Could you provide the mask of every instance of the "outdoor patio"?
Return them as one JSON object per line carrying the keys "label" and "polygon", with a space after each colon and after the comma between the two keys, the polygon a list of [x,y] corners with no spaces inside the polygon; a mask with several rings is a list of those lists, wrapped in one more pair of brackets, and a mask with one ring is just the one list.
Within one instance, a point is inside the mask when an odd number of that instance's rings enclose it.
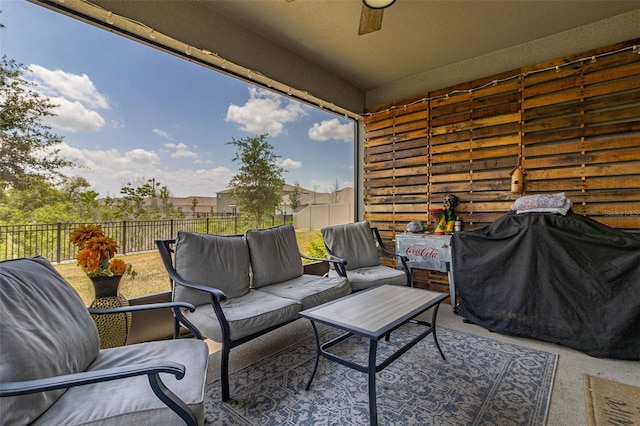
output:
{"label": "outdoor patio", "polygon": [[[460,316],[454,314],[450,305],[442,304],[438,314],[438,327],[450,329],[551,353],[559,354],[552,390],[547,420],[547,426],[565,426],[587,424],[583,383],[583,374],[605,377],[611,380],[640,387],[640,374],[638,362],[621,360],[595,358],[571,349],[550,343],[492,333],[479,326],[465,323]],[[307,320],[301,319],[233,350],[230,366],[230,372],[237,371],[267,357],[312,335],[311,326]],[[214,342],[208,342],[211,350],[208,383],[217,380],[219,375],[218,363],[219,359],[218,353],[219,345]],[[451,351],[446,345],[442,345],[445,354]],[[432,339],[429,337],[424,340],[433,345]],[[430,312],[423,314],[430,318]],[[419,350],[415,347],[412,351]]]}

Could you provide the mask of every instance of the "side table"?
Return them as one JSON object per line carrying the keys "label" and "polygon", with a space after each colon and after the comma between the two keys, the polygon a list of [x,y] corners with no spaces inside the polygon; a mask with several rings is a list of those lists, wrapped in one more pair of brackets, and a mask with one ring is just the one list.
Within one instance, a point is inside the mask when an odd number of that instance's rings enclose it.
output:
{"label": "side table", "polygon": [[[395,234],[396,252],[408,257],[407,266],[412,269],[434,270],[448,273],[449,291],[451,304],[455,313],[457,313],[457,306],[455,282],[453,274],[451,251],[451,235],[437,235],[426,233],[406,233]],[[401,269],[401,264],[396,266]]]}

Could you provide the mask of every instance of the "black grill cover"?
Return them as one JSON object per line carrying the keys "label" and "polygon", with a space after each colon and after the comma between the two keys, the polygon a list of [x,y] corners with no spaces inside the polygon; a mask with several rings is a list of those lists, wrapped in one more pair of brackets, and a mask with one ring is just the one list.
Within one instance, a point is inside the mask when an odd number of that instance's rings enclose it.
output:
{"label": "black grill cover", "polygon": [[566,216],[545,213],[507,214],[483,229],[453,234],[451,243],[453,271],[459,296],[459,312],[461,316],[492,331],[553,342],[582,351],[592,356],[636,360],[640,359],[640,237],[608,227],[586,217],[569,212]]}

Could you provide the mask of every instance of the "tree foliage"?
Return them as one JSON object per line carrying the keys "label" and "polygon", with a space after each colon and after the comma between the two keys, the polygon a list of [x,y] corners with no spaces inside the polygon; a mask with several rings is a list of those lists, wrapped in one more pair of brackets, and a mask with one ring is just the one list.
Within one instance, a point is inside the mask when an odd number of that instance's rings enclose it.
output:
{"label": "tree foliage", "polygon": [[170,200],[170,192],[167,186],[160,183],[153,178],[147,179],[141,178],[127,182],[120,188],[121,198],[113,198],[107,197],[103,203],[106,208],[103,212],[103,220],[150,220],[181,217],[184,215],[174,207]]}
{"label": "tree foliage", "polygon": [[63,138],[50,132],[50,128],[41,120],[45,117],[54,115],[51,111],[55,106],[48,99],[32,89],[36,85],[25,79],[23,75],[29,69],[25,66],[3,56],[0,62],[0,189],[14,188],[23,189],[34,181],[31,177],[38,176],[49,178],[60,176],[59,168],[74,166],[73,162],[61,157],[59,145],[63,142]]}
{"label": "tree foliage", "polygon": [[300,183],[296,181],[293,186],[294,186],[293,190],[288,194],[289,202],[289,204],[291,208],[294,212],[300,207],[301,203],[301,193],[302,195]]}
{"label": "tree foliage", "polygon": [[239,172],[230,180],[232,196],[242,211],[250,216],[254,223],[255,227],[259,227],[264,217],[274,212],[282,202],[281,192],[284,185],[284,180],[282,175],[285,170],[277,165],[276,161],[279,157],[274,152],[274,147],[266,141],[267,133],[259,136],[234,139],[227,143],[236,147],[237,151],[233,161],[240,162]]}

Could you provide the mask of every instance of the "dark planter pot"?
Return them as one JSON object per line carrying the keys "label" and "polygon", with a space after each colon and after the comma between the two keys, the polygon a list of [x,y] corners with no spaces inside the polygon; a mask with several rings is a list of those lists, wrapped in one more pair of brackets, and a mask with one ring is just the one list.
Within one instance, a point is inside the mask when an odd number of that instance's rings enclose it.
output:
{"label": "dark planter pot", "polygon": [[[132,313],[120,313],[116,314],[91,314],[100,335],[101,349],[116,347],[125,345],[131,326]],[[90,277],[94,286],[95,300],[91,303],[90,307],[96,309],[106,309],[129,306],[127,299],[118,293],[118,289],[122,275]]]}

